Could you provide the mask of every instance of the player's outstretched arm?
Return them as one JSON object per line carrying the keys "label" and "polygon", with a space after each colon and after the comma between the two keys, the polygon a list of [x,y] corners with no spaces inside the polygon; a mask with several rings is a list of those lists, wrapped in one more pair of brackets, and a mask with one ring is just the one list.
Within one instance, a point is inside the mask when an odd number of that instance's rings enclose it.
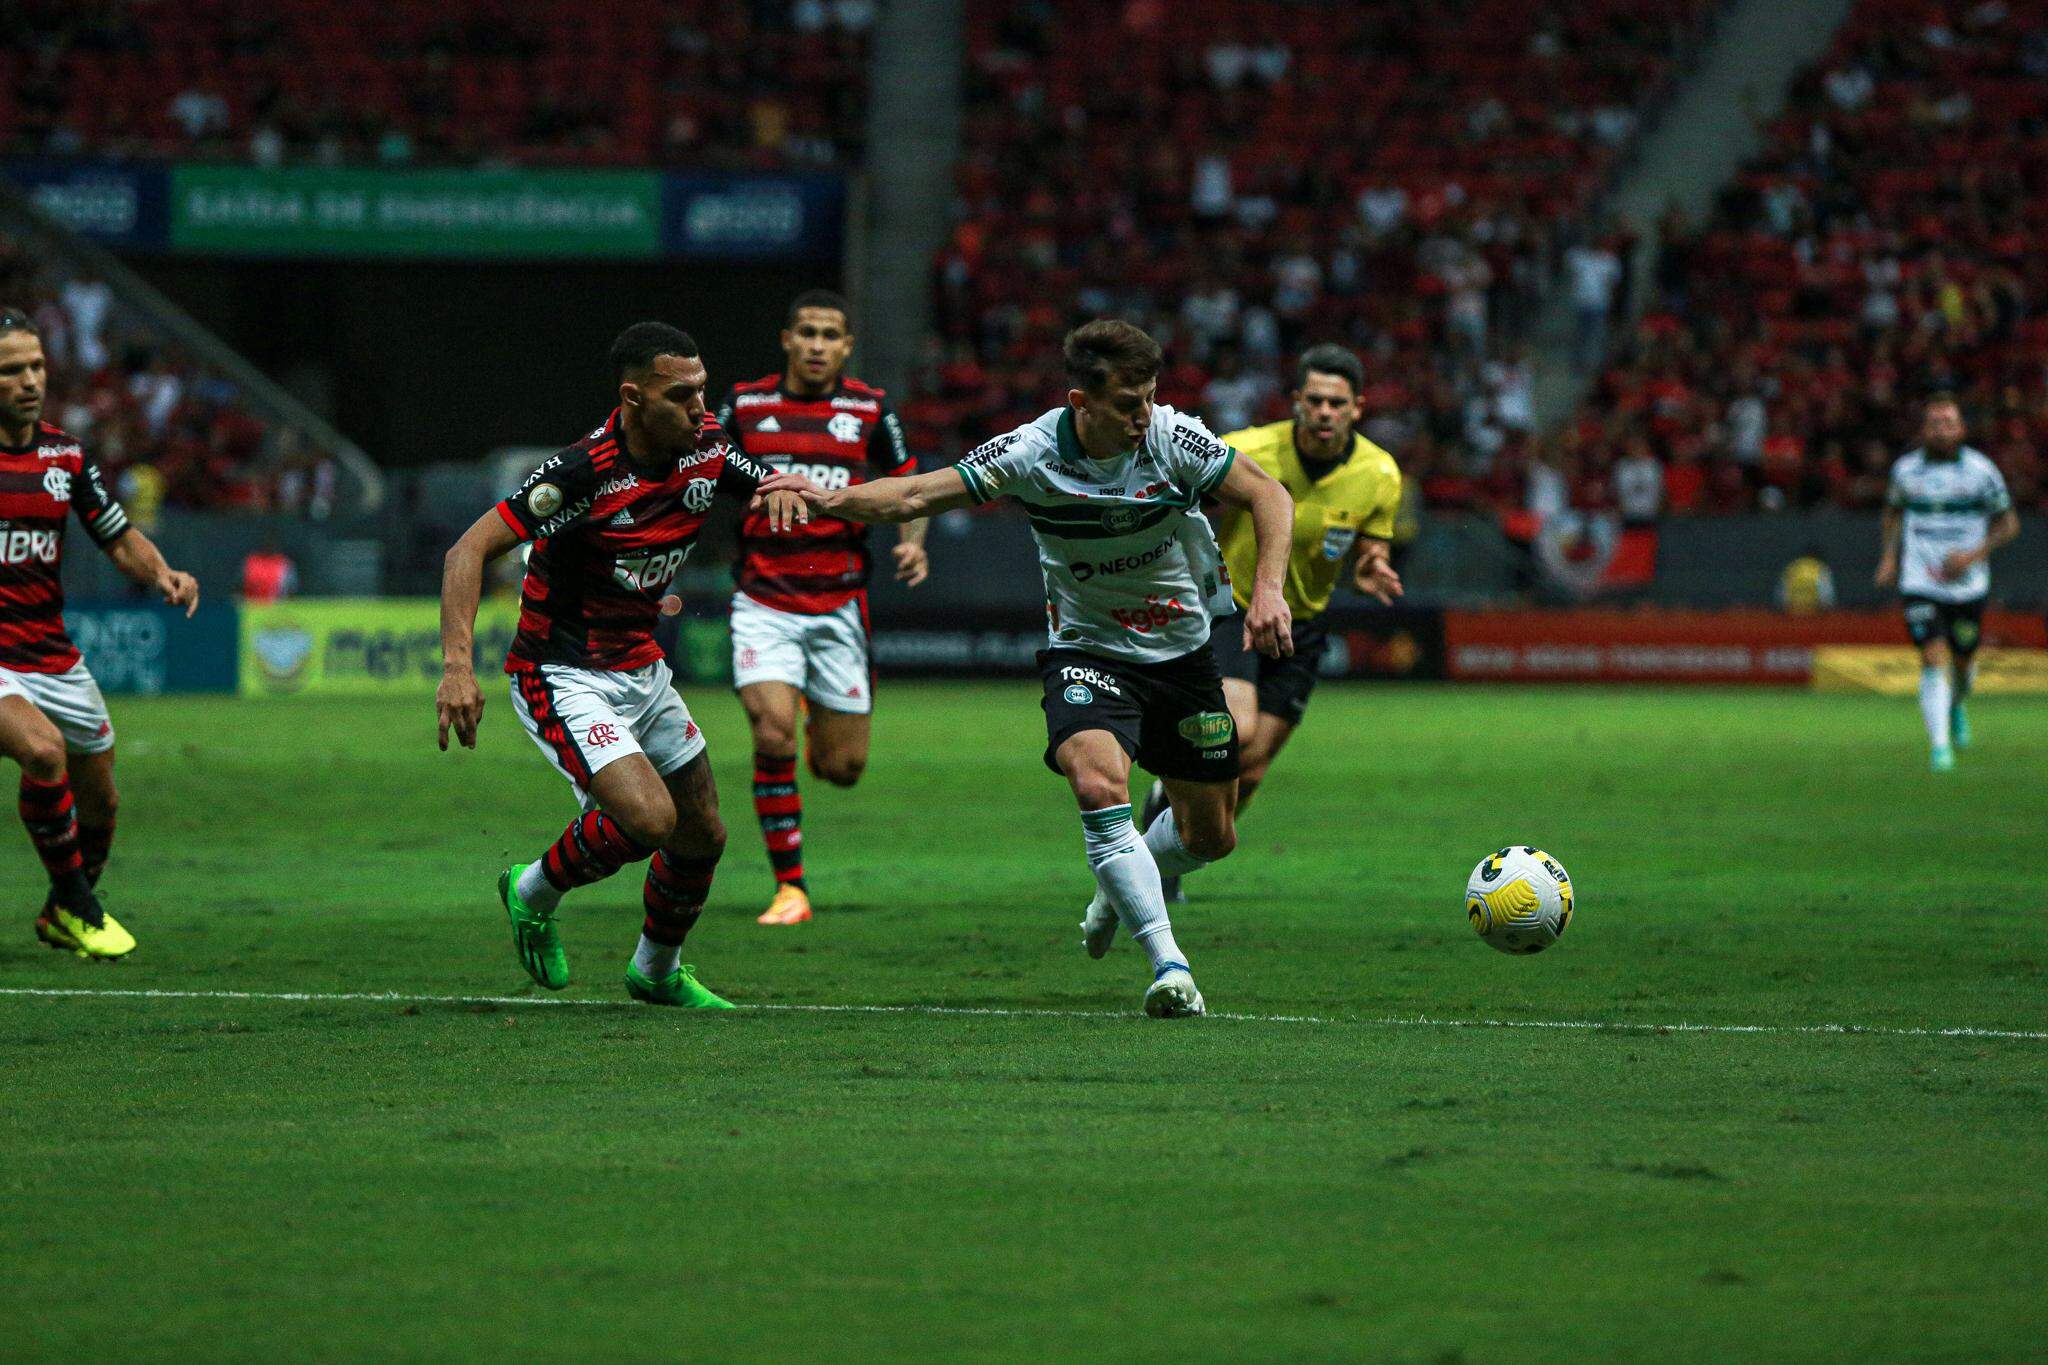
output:
{"label": "player's outstretched arm", "polygon": [[485,701],[473,670],[474,622],[481,597],[485,566],[520,542],[518,535],[495,507],[485,512],[446,553],[441,598],[441,632],[445,672],[436,694],[439,749],[447,750],[451,728],[464,748],[474,748]]}
{"label": "player's outstretched arm", "polygon": [[1237,458],[1214,493],[1227,506],[1243,508],[1252,518],[1257,558],[1244,627],[1246,648],[1277,658],[1293,654],[1291,612],[1285,602],[1282,587],[1292,539],[1295,504],[1284,486],[1249,458]]}
{"label": "player's outstretched arm", "polygon": [[195,614],[200,598],[199,584],[193,575],[170,568],[158,547],[142,532],[131,526],[105,548],[112,562],[132,582],[161,593],[166,604],[185,607],[188,620]]}
{"label": "player's outstretched arm", "polygon": [[950,467],[912,476],[886,478],[828,492],[799,474],[779,473],[762,482],[759,494],[794,493],[814,512],[863,523],[904,523],[973,504],[964,479],[957,469]]}

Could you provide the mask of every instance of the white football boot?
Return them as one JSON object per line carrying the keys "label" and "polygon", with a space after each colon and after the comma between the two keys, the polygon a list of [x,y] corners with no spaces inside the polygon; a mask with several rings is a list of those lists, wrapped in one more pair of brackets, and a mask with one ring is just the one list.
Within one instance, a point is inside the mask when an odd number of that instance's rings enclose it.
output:
{"label": "white football boot", "polygon": [[1153,983],[1146,993],[1144,1003],[1146,1013],[1153,1018],[1197,1017],[1205,1013],[1204,1001],[1188,968],[1184,964],[1168,963],[1160,968]]}
{"label": "white football boot", "polygon": [[1082,923],[1084,947],[1091,958],[1100,959],[1110,950],[1118,927],[1119,919],[1117,912],[1099,889],[1086,909]]}

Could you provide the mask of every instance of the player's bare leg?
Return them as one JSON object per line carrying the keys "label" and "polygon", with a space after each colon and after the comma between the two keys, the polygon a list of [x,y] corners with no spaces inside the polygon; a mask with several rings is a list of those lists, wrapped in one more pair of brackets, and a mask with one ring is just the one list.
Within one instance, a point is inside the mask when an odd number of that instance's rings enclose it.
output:
{"label": "player's bare leg", "polygon": [[769,907],[756,920],[761,924],[784,925],[806,922],[813,915],[803,871],[801,795],[796,774],[797,736],[803,701],[797,688],[781,681],[761,681],[741,687],[737,692],[748,719],[754,747],[753,805],[777,886]]}
{"label": "player's bare leg", "polygon": [[1145,1010],[1156,1017],[1178,1017],[1202,1014],[1205,1005],[1174,937],[1160,885],[1160,869],[1131,820],[1129,789],[1131,761],[1114,735],[1105,730],[1084,730],[1065,739],[1054,753],[1055,761],[1068,779],[1081,811],[1088,859],[1099,889],[1083,920],[1084,944],[1096,958],[1106,953],[1118,920],[1150,957],[1154,979],[1145,999]]}
{"label": "player's bare leg", "polygon": [[38,937],[52,947],[90,957],[113,958],[123,956],[135,946],[131,936],[102,911],[85,872],[70,765],[62,735],[48,717],[21,696],[0,697],[0,754],[14,761],[21,769],[18,810],[50,880],[50,894],[36,925]]}
{"label": "player's bare leg", "polygon": [[853,787],[864,773],[870,750],[871,714],[839,711],[813,703],[809,708],[806,726],[806,764],[813,774],[837,787]]}
{"label": "player's bare leg", "polygon": [[1937,637],[1928,640],[1920,646],[1922,664],[1919,694],[1921,712],[1930,742],[1930,763],[1935,772],[1945,772],[1954,768],[1954,756],[1951,744],[1951,728],[1953,695],[1950,675],[1951,661],[1949,646],[1945,639]]}
{"label": "player's bare leg", "polygon": [[696,982],[694,967],[680,962],[683,943],[700,916],[727,839],[708,758],[702,754],[662,779],[674,816],[671,832],[651,858],[643,892],[644,919],[641,938],[625,977],[629,994],[647,1003],[702,1008],[731,1008],[729,1003]]}
{"label": "player's bare leg", "polygon": [[1242,744],[1236,807],[1238,814],[1242,813],[1261,784],[1281,749],[1285,747],[1296,727],[1281,717],[1268,713],[1255,713],[1252,725],[1240,729]]}
{"label": "player's bare leg", "polygon": [[519,960],[536,982],[556,991],[569,985],[569,967],[554,924],[554,914],[566,892],[605,879],[631,863],[647,859],[673,836],[677,821],[675,803],[663,781],[643,754],[633,753],[611,763],[592,776],[587,787],[598,808],[578,816],[538,861],[508,870],[500,879],[499,891],[511,923]]}

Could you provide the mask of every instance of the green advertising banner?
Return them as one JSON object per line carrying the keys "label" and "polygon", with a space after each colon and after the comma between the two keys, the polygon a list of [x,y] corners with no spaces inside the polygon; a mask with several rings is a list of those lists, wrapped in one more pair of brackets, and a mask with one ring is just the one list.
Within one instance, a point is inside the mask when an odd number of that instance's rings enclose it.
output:
{"label": "green advertising banner", "polygon": [[179,166],[170,175],[170,244],[173,250],[247,255],[453,257],[656,257],[662,253],[662,178],[654,172],[401,171]]}
{"label": "green advertising banner", "polygon": [[[239,673],[240,695],[254,697],[297,695],[376,695],[432,697],[442,675],[438,602],[433,599],[357,599],[335,598],[243,607]],[[518,626],[519,604],[513,599],[492,599],[481,604],[475,628],[476,670],[486,681],[499,670]]]}

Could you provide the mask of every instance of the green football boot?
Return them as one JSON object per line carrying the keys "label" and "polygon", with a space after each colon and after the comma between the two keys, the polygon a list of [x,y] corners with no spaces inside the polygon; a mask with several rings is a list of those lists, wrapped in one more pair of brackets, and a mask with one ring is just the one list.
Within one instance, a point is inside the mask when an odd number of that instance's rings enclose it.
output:
{"label": "green football boot", "polygon": [[552,914],[543,914],[530,909],[517,894],[517,882],[526,865],[514,865],[499,875],[497,887],[512,928],[516,953],[522,965],[535,982],[550,990],[562,990],[570,984],[569,968]]}
{"label": "green football boot", "polygon": [[625,976],[627,991],[633,999],[649,1004],[690,1008],[732,1009],[736,1007],[695,980],[693,965],[682,964],[662,982],[656,983],[639,971],[636,965],[628,963]]}
{"label": "green football boot", "polygon": [[1971,734],[1967,711],[1963,701],[1954,701],[1951,707],[1951,737],[1952,747],[1958,752],[1969,749],[1971,742]]}

